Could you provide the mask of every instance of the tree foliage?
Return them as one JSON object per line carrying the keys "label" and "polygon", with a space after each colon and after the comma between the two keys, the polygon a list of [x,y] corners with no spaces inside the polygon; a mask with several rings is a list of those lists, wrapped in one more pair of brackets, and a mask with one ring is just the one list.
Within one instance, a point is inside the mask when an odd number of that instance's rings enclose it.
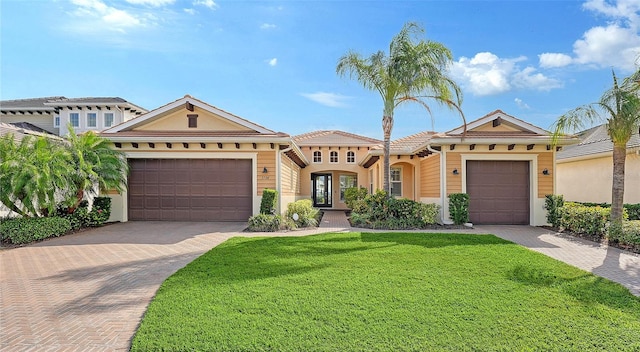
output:
{"label": "tree foliage", "polygon": [[459,112],[464,122],[464,115],[460,107],[462,100],[462,94],[460,88],[448,74],[448,69],[453,57],[449,49],[440,43],[426,40],[419,38],[425,31],[417,24],[409,21],[392,40],[389,47],[389,52],[379,51],[366,58],[358,53],[350,51],[338,60],[336,71],[340,76],[346,76],[357,81],[365,88],[379,93],[383,101],[383,114],[382,123],[384,135],[383,190],[390,195],[390,185],[389,181],[390,165],[389,159],[390,149],[390,139],[393,126],[394,112],[395,108],[404,103],[411,102],[421,104],[431,116],[431,109],[426,100],[432,100],[451,109]]}

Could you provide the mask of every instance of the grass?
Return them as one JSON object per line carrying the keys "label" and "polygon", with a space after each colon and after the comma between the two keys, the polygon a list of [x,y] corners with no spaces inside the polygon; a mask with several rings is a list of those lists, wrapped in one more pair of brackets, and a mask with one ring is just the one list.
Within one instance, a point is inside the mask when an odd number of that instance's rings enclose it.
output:
{"label": "grass", "polygon": [[640,351],[640,298],[631,295],[626,288],[491,235],[396,233],[345,233],[300,237],[260,238],[234,238],[211,250],[166,280],[152,302],[132,342],[132,351],[476,351],[604,351]]}

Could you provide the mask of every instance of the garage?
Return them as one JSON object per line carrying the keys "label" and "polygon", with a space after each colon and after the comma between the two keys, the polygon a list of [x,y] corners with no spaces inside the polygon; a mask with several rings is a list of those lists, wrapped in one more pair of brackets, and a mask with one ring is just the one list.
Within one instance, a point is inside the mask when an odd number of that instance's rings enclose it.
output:
{"label": "garage", "polygon": [[248,159],[130,159],[130,172],[128,188],[128,220],[196,221],[246,221],[252,214],[252,161]]}
{"label": "garage", "polygon": [[470,160],[466,164],[467,181],[466,188],[470,198],[469,211],[470,221],[475,224],[530,224],[530,178],[529,161],[494,161],[484,160],[480,161]]}

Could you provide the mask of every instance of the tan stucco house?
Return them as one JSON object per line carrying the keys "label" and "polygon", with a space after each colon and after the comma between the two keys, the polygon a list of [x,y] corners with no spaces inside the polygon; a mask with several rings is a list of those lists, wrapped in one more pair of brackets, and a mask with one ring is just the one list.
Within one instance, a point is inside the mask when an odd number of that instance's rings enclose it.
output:
{"label": "tan stucco house", "polygon": [[[610,203],[612,199],[612,190],[613,160],[612,155],[613,145],[607,133],[606,125],[599,125],[578,134],[580,143],[566,147],[557,154],[557,193],[563,195],[565,200],[572,201],[602,203]],[[625,167],[625,187],[624,202],[631,204],[640,203],[640,134],[634,134],[628,143]]]}
{"label": "tan stucco house", "polygon": [[[129,190],[123,194],[113,194],[112,219],[118,221],[139,220],[244,221],[250,216],[258,213],[263,190],[268,187],[279,191],[279,211],[284,211],[288,203],[300,199],[311,199],[316,207],[345,210],[344,191],[347,187],[361,186],[372,192],[382,188],[382,141],[341,131],[316,131],[296,136],[271,130],[187,95],[175,101],[106,130],[101,135],[111,140],[116,148],[124,151],[130,160]],[[471,195],[470,213],[473,223],[520,224],[545,225],[544,196],[555,192],[555,166],[556,149],[549,146],[549,132],[497,110],[462,127],[443,133],[425,131],[391,142],[391,183],[393,196],[442,205],[444,222],[448,221],[447,194],[465,192]]]}

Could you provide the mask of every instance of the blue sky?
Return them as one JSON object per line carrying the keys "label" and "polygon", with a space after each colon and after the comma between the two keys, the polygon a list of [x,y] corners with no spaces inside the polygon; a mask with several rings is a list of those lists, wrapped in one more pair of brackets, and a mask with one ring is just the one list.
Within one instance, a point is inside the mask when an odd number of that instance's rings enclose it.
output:
{"label": "blue sky", "polygon": [[[335,67],[340,56],[352,50],[367,56],[379,50],[386,50],[391,39],[407,21],[419,22],[425,29],[425,39],[441,42],[455,55],[450,74],[464,90],[462,109],[470,121],[497,109],[547,129],[559,115],[577,106],[594,101],[611,85],[611,68],[624,77],[633,71],[640,52],[640,0],[536,1],[332,1],[109,0],[33,1],[1,0],[0,95],[1,100],[60,95],[69,97],[118,96],[151,110],[188,94],[271,129],[294,135],[318,129],[339,129],[381,139],[382,102],[377,94],[361,87],[357,82],[336,76]],[[433,104],[433,121],[420,105],[407,105],[396,110],[393,139],[425,130],[445,131],[459,126],[462,120],[455,114]]]}

